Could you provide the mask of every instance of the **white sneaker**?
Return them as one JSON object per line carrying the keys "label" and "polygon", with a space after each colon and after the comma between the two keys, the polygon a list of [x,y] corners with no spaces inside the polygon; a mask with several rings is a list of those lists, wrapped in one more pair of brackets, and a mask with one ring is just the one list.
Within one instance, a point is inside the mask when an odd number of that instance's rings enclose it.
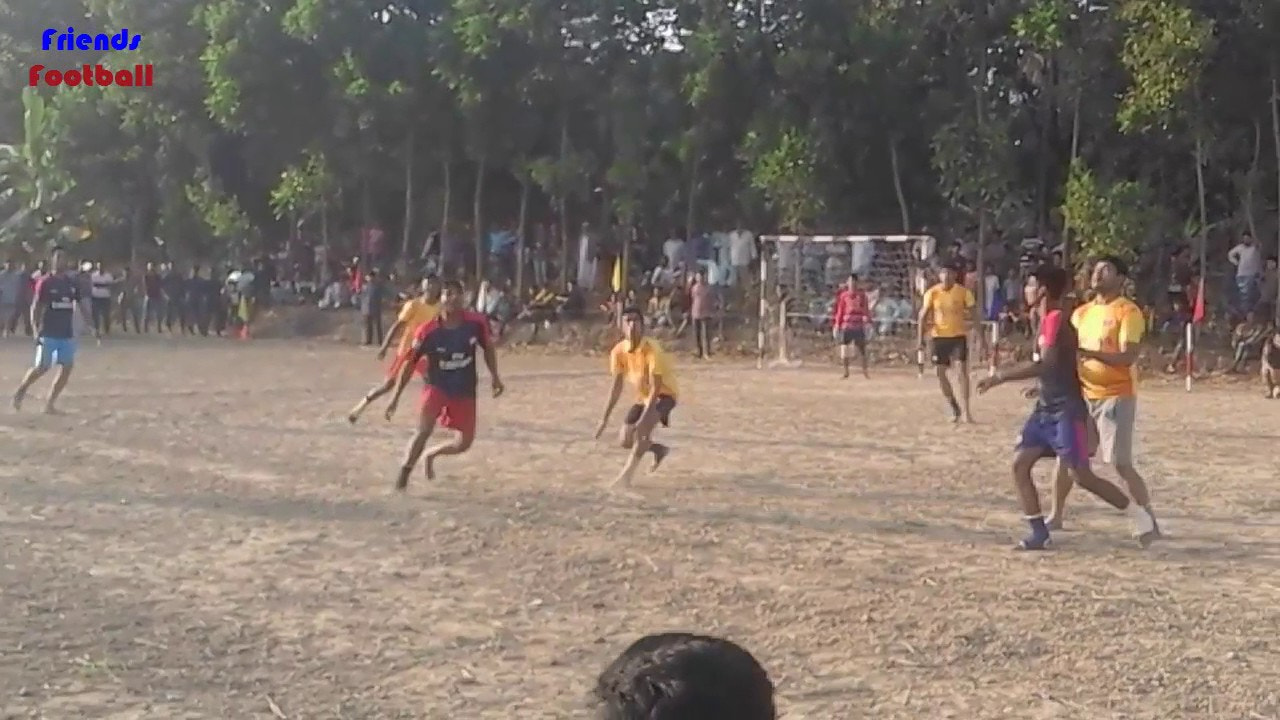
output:
{"label": "white sneaker", "polygon": [[1128,511],[1134,523],[1134,534],[1143,548],[1148,547],[1159,535],[1155,520],[1149,511],[1135,504],[1130,504]]}

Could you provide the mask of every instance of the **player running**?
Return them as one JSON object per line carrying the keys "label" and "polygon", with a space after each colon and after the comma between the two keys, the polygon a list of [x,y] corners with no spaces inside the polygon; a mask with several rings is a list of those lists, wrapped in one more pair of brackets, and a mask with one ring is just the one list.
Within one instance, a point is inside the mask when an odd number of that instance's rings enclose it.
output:
{"label": "player running", "polygon": [[622,393],[624,384],[629,381],[638,392],[638,401],[628,409],[620,435],[620,445],[632,451],[622,471],[612,485],[629,488],[635,471],[644,455],[653,452],[652,470],[656,470],[670,453],[670,447],[653,441],[652,437],[658,423],[669,428],[671,413],[677,404],[678,392],[671,359],[658,342],[645,336],[644,317],[638,308],[626,308],[621,316],[624,339],[612,348],[609,359],[610,371],[614,379],[602,419],[595,433],[597,439],[604,433],[611,415]]}
{"label": "player running", "polygon": [[397,352],[387,371],[385,380],[378,386],[371,390],[353,407],[348,416],[349,423],[355,424],[364,410],[373,402],[393,390],[403,365],[412,348],[418,330],[436,318],[439,313],[440,291],[437,283],[432,278],[422,280],[419,296],[409,299],[403,304],[396,321],[389,330],[377,354],[378,361],[384,360],[388,349],[397,336],[400,340]]}
{"label": "player running", "polygon": [[1042,320],[1037,344],[1040,360],[980,380],[977,389],[981,394],[1003,383],[1035,378],[1039,381],[1035,407],[1023,428],[1012,468],[1014,481],[1031,532],[1017,547],[1023,550],[1045,550],[1050,545],[1050,531],[1042,514],[1038,493],[1031,474],[1034,464],[1050,450],[1073,476],[1074,481],[1112,506],[1129,514],[1133,521],[1136,535],[1144,548],[1158,536],[1154,519],[1146,509],[1130,500],[1116,485],[1095,475],[1090,468],[1086,422],[1088,409],[1083,398],[1077,358],[1078,338],[1061,305],[1070,278],[1064,269],[1046,265],[1033,272],[1033,293],[1040,308]]}
{"label": "player running", "polygon": [[12,397],[12,405],[15,411],[20,410],[29,388],[56,364],[58,371],[43,411],[48,414],[57,414],[55,403],[69,381],[74,365],[76,346],[74,327],[74,313],[78,310],[87,327],[94,327],[93,320],[75,280],[63,271],[64,251],[60,246],[53,246],[48,271],[36,280],[29,316],[36,342],[36,352],[33,366],[29,369]]}
{"label": "player running", "polygon": [[[1098,451],[1101,461],[1112,466],[1125,484],[1134,502],[1151,512],[1150,494],[1146,482],[1134,467],[1133,455],[1137,402],[1134,366],[1139,354],[1146,326],[1144,314],[1138,306],[1122,294],[1128,271],[1127,265],[1118,258],[1108,255],[1094,265],[1091,283],[1096,295],[1093,300],[1077,308],[1070,317],[1079,339],[1080,379],[1089,412],[1098,434]],[[1053,509],[1048,520],[1050,529],[1062,529],[1066,500],[1072,487],[1071,475],[1060,464],[1055,480]]]}
{"label": "player running", "polygon": [[[940,271],[940,281],[925,292],[918,321],[918,339],[921,350],[925,347],[926,330],[931,338],[931,354],[942,393],[953,413],[953,422],[958,423],[963,415],[965,422],[974,423],[970,406],[970,391],[968,338],[970,317],[976,304],[973,293],[957,282],[958,270],[950,266],[943,266]],[[962,401],[958,404],[947,371],[954,362],[959,366],[958,379]]]}
{"label": "player running", "polygon": [[421,457],[437,423],[457,433],[456,437],[427,451],[425,466],[427,479],[434,479],[434,461],[438,456],[463,454],[470,449],[476,434],[478,373],[476,367],[477,350],[481,351],[490,376],[493,397],[498,398],[504,391],[487,320],[484,316],[463,309],[463,289],[461,283],[451,280],[443,283],[439,317],[420,328],[400,370],[393,396],[384,415],[389,421],[396,411],[400,397],[419,363],[425,361],[425,386],[422,397],[417,431],[407,450],[396,484],[396,490],[406,490],[411,472]]}
{"label": "player running", "polygon": [[840,347],[840,355],[843,367],[843,378],[847,380],[850,376],[851,356],[851,345],[856,348],[864,377],[869,378],[867,347],[867,326],[870,320],[869,299],[866,292],[861,288],[857,274],[850,274],[848,281],[836,296],[834,305],[833,326],[833,334]]}

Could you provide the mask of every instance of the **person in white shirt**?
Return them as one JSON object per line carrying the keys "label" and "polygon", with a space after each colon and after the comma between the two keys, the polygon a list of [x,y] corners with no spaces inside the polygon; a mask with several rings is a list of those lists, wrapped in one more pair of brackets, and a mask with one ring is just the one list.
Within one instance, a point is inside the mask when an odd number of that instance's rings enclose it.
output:
{"label": "person in white shirt", "polygon": [[113,275],[104,269],[103,263],[99,261],[95,263],[90,274],[91,290],[91,314],[95,331],[100,335],[110,335],[112,313],[112,300],[114,292],[115,279]]}
{"label": "person in white shirt", "polygon": [[1242,313],[1252,310],[1258,301],[1257,292],[1263,266],[1262,253],[1251,233],[1247,231],[1241,235],[1241,242],[1231,249],[1228,254],[1228,260],[1235,268],[1238,310]]}
{"label": "person in white shirt", "polygon": [[667,290],[673,287],[675,280],[675,274],[671,267],[669,259],[664,255],[658,264],[651,273],[650,280],[650,284],[656,288]]}
{"label": "person in white shirt", "polygon": [[729,262],[734,269],[735,279],[740,280],[749,276],[749,269],[757,259],[758,253],[754,235],[749,231],[740,227],[729,234]]}

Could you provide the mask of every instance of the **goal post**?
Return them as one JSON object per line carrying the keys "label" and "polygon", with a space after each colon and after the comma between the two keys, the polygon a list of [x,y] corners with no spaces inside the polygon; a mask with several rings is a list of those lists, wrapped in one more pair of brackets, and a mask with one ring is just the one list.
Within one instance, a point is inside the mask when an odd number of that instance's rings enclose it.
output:
{"label": "goal post", "polygon": [[867,283],[874,300],[871,339],[902,336],[914,332],[928,262],[933,259],[938,246],[935,238],[928,235],[770,235],[760,237],[759,295],[757,345],[757,367],[799,367],[799,346],[806,337],[830,336],[831,307],[837,287],[852,273]]}

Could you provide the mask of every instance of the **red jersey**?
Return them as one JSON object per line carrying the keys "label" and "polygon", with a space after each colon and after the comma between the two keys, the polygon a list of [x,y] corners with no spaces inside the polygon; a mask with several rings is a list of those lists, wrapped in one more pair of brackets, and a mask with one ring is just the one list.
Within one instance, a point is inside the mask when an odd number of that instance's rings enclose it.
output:
{"label": "red jersey", "polygon": [[860,289],[851,290],[844,288],[839,291],[836,297],[834,309],[833,326],[838,329],[843,330],[859,329],[864,327],[870,322],[870,315],[869,300],[866,292]]}

